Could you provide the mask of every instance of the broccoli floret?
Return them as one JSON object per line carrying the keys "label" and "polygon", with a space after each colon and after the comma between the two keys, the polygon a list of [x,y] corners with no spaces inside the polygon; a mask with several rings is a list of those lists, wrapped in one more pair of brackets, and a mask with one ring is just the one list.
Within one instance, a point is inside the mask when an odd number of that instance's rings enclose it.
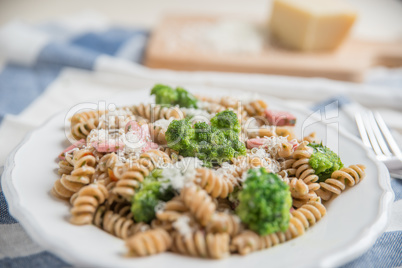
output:
{"label": "broccoli floret", "polygon": [[158,84],[153,87],[151,91],[151,95],[155,95],[156,103],[159,104],[163,104],[170,105],[176,102],[178,98],[178,94],[175,90],[170,87],[165,85]]}
{"label": "broccoli floret", "polygon": [[187,148],[192,145],[192,141],[195,137],[195,132],[193,128],[192,127],[191,123],[188,119],[185,119],[181,120],[173,120],[169,125],[165,135],[169,147],[177,151],[181,151],[185,149],[189,149]]}
{"label": "broccoli floret", "polygon": [[190,93],[184,89],[179,87],[175,89],[178,95],[178,97],[177,104],[181,107],[191,108],[195,108],[199,107],[197,105],[198,100]]}
{"label": "broccoli floret", "polygon": [[285,183],[274,173],[269,173],[263,168],[253,169],[248,171],[248,175],[242,190],[238,193],[239,204],[236,209],[236,213],[245,224],[247,224],[250,229],[261,235],[267,235],[279,231],[283,232],[287,230],[289,223],[290,215],[289,211],[292,204],[292,200],[289,186]]}
{"label": "broccoli floret", "polygon": [[314,149],[313,153],[310,158],[309,161],[310,166],[315,170],[315,174],[319,176],[319,181],[323,182],[328,178],[330,178],[332,173],[337,170],[342,169],[343,165],[339,156],[327,147],[321,144],[314,143],[310,143],[308,146],[312,147]]}
{"label": "broccoli floret", "polygon": [[191,108],[197,108],[197,99],[189,92],[182,88],[178,88],[174,89],[166,85],[157,84],[153,87],[151,91],[151,95],[155,95],[156,104],[171,105],[179,105],[180,107]]}
{"label": "broccoli floret", "polygon": [[201,141],[209,142],[211,139],[212,129],[210,125],[205,122],[199,122],[194,124],[195,133],[196,137],[196,140]]}
{"label": "broccoli floret", "polygon": [[215,127],[223,131],[233,130],[235,133],[239,134],[241,130],[241,126],[238,120],[237,116],[233,111],[229,110],[225,110],[217,114],[210,120],[211,122],[211,126]]}
{"label": "broccoli floret", "polygon": [[[179,120],[175,120],[170,123],[165,135],[169,147],[177,151],[182,155],[188,157],[197,157],[204,162],[204,166],[209,167],[222,164],[222,162],[229,161],[237,156],[246,154],[246,148],[244,143],[239,140],[239,135],[237,131],[237,125],[240,125],[235,114],[229,110],[225,117],[225,111],[212,118],[216,126],[210,125],[204,122],[195,123],[193,129],[190,122],[188,119]],[[222,129],[219,127],[225,127],[230,125],[231,128]],[[227,118],[230,118],[231,122],[229,125],[228,122]],[[220,121],[222,120],[226,121],[223,123]]]}
{"label": "broccoli floret", "polygon": [[139,191],[133,196],[131,210],[133,214],[134,220],[137,222],[144,222],[148,223],[155,218],[155,208],[159,202],[164,201],[168,201],[174,197],[174,191],[168,181],[160,180],[155,179],[160,178],[161,172],[157,171],[158,172],[153,172],[150,176],[146,177],[143,182]]}
{"label": "broccoli floret", "polygon": [[232,140],[231,145],[231,146],[235,151],[235,157],[242,155],[246,155],[247,151],[247,150],[244,143],[239,140]]}

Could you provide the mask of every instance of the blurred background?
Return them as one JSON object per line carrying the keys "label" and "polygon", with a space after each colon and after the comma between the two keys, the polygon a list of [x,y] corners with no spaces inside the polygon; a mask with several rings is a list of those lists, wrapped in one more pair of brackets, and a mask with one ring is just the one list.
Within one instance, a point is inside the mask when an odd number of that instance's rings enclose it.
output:
{"label": "blurred background", "polygon": [[[32,23],[41,23],[60,18],[61,16],[72,15],[85,10],[96,11],[106,16],[112,22],[117,25],[123,25],[128,27],[139,26],[150,28],[155,27],[163,16],[170,13],[181,14],[179,13],[229,15],[242,16],[262,20],[267,20],[272,7],[272,0],[252,0],[248,1],[240,0],[171,0],[167,1],[161,0],[126,0],[104,1],[88,0],[84,1],[76,0],[63,1],[59,0],[38,0],[34,2],[25,0],[0,0],[0,24],[4,24],[13,19],[20,19]],[[402,39],[402,0],[343,0],[358,9],[359,18],[352,32],[366,38],[393,39],[397,38]]]}
{"label": "blurred background", "polygon": [[[273,12],[274,1],[268,0],[212,0],[200,1],[170,0],[130,1],[126,0],[110,1],[62,1],[40,0],[34,2],[22,1],[0,0],[0,26],[16,22],[45,29],[53,26],[52,39],[55,35],[53,22],[67,20],[70,24],[77,17],[75,28],[76,36],[81,26],[84,32],[97,32],[108,27],[120,27],[124,29],[144,29],[150,38],[141,44],[141,56],[133,56],[130,60],[139,62],[148,67],[179,70],[196,70],[256,73],[327,78],[355,82],[368,81],[367,74],[375,66],[398,67],[402,66],[402,0],[343,0],[347,8],[337,6],[329,8],[327,2],[307,1],[313,4],[302,12],[315,12],[316,5],[323,9],[322,14],[335,12],[338,17],[329,25],[325,25],[325,19],[319,20],[318,25],[323,27],[320,33],[309,33],[309,29],[299,40],[288,42],[296,33],[304,31],[304,28],[298,29],[299,21],[304,19],[301,14],[292,24],[286,16],[295,17],[289,10],[281,11],[278,4],[277,12]],[[302,38],[321,39],[305,48]],[[4,60],[11,61],[6,48],[0,55]],[[334,48],[327,49],[328,45],[319,47],[321,42],[326,42]],[[136,44],[131,44],[131,49],[140,47],[138,39]],[[95,31],[90,27],[90,23],[97,24]],[[351,18],[349,7],[354,13]],[[277,24],[273,23],[274,14]],[[309,19],[314,20],[315,14]]]}

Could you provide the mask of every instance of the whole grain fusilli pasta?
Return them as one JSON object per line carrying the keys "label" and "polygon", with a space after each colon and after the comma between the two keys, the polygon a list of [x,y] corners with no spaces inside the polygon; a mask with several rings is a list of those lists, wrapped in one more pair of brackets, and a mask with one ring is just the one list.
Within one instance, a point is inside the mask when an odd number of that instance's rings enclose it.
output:
{"label": "whole grain fusilli pasta", "polygon": [[72,196],[70,202],[73,207],[71,211],[72,216],[70,220],[71,223],[78,225],[91,224],[92,220],[98,206],[104,202],[108,196],[108,192],[106,188],[103,184],[99,183],[94,183],[84,187],[77,193]]}
{"label": "whole grain fusilli pasta", "polygon": [[216,206],[212,199],[205,190],[193,184],[185,186],[181,191],[180,196],[182,199],[184,204],[188,207],[190,211],[199,222],[202,226],[206,226],[209,222],[211,220],[212,216],[216,209]]}
{"label": "whole grain fusilli pasta", "polygon": [[139,223],[135,223],[130,214],[125,216],[120,213],[115,213],[114,211],[106,209],[106,206],[99,206],[95,214],[93,219],[93,223],[98,227],[113,235],[114,235],[120,238],[125,239],[134,234],[138,232],[148,230],[149,228],[148,224]]}
{"label": "whole grain fusilli pasta", "polygon": [[234,187],[238,184],[232,176],[224,176],[217,174],[213,170],[205,168],[199,168],[195,171],[197,172],[195,179],[195,183],[201,186],[211,197],[215,198],[219,197],[222,198],[226,198],[232,191],[233,193]]}
{"label": "whole grain fusilli pasta", "polygon": [[160,119],[168,119],[172,117],[176,119],[180,119],[184,118],[184,116],[181,110],[177,107],[165,107],[161,105],[145,104],[138,104],[140,105],[133,106],[131,109],[134,115],[137,115],[148,120],[148,121],[152,123]]}
{"label": "whole grain fusilli pasta", "polygon": [[172,244],[172,239],[168,233],[164,229],[158,228],[156,229],[150,230],[143,232],[138,233],[130,237],[126,240],[126,244],[129,249],[131,254],[135,256],[147,256],[157,254],[169,250]]}
{"label": "whole grain fusilli pasta", "polygon": [[92,182],[92,176],[95,172],[96,159],[93,155],[92,151],[87,149],[82,149],[73,152],[73,158],[71,161],[74,166],[72,171],[71,171],[70,175],[63,174],[62,177],[55,182],[52,191],[53,195],[57,197],[62,199],[66,199],[70,198],[73,194],[77,192],[83,187],[88,184]]}
{"label": "whole grain fusilli pasta", "polygon": [[243,228],[243,226],[240,219],[237,215],[224,212],[216,212],[212,217],[211,222],[207,225],[206,229],[208,232],[217,233],[227,233],[232,237],[237,235]]}
{"label": "whole grain fusilli pasta", "polygon": [[320,197],[324,200],[329,200],[333,194],[339,195],[345,189],[347,185],[351,187],[359,183],[365,176],[365,165],[352,165],[348,167],[345,167],[332,173],[331,178],[325,180],[325,182],[320,182],[321,190],[317,192]]}
{"label": "whole grain fusilli pasta", "polygon": [[229,241],[230,239],[228,233],[215,233],[217,234],[209,233],[205,233],[201,231],[197,231],[188,235],[183,235],[179,233],[173,234],[173,240],[172,251],[185,255],[196,257],[208,258],[219,259],[229,256]]}

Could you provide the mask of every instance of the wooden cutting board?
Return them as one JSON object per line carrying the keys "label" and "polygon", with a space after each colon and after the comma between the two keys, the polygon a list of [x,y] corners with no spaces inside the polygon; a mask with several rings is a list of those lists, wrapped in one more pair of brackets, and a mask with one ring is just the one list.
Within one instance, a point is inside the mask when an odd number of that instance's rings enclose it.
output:
{"label": "wooden cutting board", "polygon": [[152,33],[146,49],[145,65],[152,68],[157,68],[194,71],[198,70],[209,71],[241,72],[314,77],[324,77],[332,79],[358,82],[362,80],[367,69],[376,65],[392,67],[402,66],[402,43],[384,43],[347,39],[344,44],[335,51],[329,52],[299,52],[285,49],[267,41],[261,53],[253,54],[222,53],[212,49],[208,50],[194,43],[194,35],[200,34],[192,30],[204,23],[212,23],[218,20],[218,17],[170,16],[162,20]]}

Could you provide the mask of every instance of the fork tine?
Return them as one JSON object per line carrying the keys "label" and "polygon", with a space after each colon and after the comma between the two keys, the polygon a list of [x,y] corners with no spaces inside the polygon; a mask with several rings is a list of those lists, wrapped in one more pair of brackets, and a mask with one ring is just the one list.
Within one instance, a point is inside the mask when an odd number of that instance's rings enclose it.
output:
{"label": "fork tine", "polygon": [[400,149],[392,135],[389,129],[386,125],[385,122],[379,112],[375,112],[374,115],[380,129],[393,153],[399,158],[402,158],[402,154]]}
{"label": "fork tine", "polygon": [[355,118],[356,124],[357,124],[360,135],[364,144],[365,145],[370,148],[372,148],[370,141],[368,137],[366,129],[364,124],[363,121],[361,113],[356,113]]}
{"label": "fork tine", "polygon": [[374,134],[377,140],[378,144],[384,155],[388,156],[392,156],[392,154],[388,147],[386,142],[380,130],[376,120],[375,121],[374,115],[372,111],[369,111],[368,113],[368,117]]}
{"label": "fork tine", "polygon": [[380,147],[376,138],[368,116],[367,113],[363,113],[362,115],[362,119],[365,126],[366,131],[372,147],[374,151],[377,156],[382,156],[384,155]]}

